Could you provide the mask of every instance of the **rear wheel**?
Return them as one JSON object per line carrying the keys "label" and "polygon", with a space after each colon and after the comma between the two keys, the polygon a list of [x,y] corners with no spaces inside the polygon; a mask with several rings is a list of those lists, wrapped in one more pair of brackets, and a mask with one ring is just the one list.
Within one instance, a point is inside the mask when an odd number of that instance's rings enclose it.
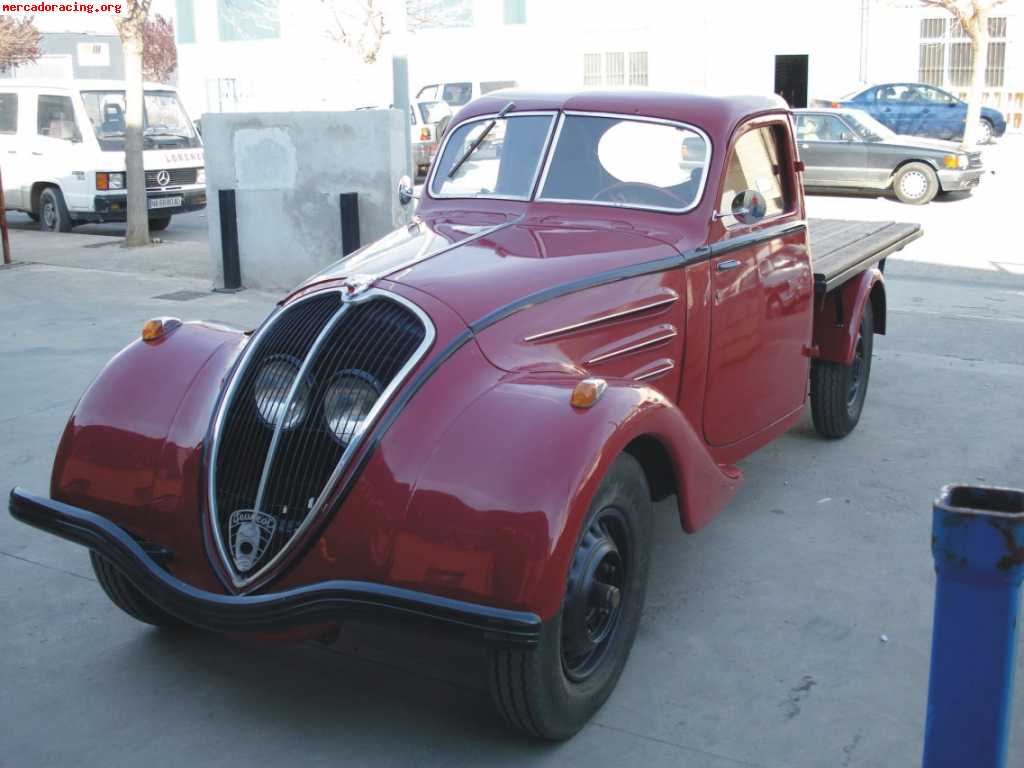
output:
{"label": "rear wheel", "polygon": [[940,187],[937,175],[933,168],[925,163],[917,162],[911,162],[901,167],[894,176],[892,186],[894,194],[901,202],[918,205],[925,204],[931,201],[939,191]]}
{"label": "rear wheel", "polygon": [[154,217],[149,219],[149,231],[161,231],[167,228],[171,221],[171,215],[160,217]]}
{"label": "rear wheel", "polygon": [[90,549],[90,557],[96,577],[104,591],[114,604],[130,616],[141,622],[160,627],[182,626],[183,622],[165,611],[146,597],[106,558]]}
{"label": "rear wheel", "polygon": [[577,542],[559,615],[545,624],[537,648],[532,650],[498,649],[491,652],[490,683],[496,706],[509,724],[532,735],[549,740],[564,740],[575,734],[603,704],[615,686],[629,656],[643,608],[650,557],[652,503],[646,477],[637,459],[622,453],[606,475],[594,499]]}
{"label": "rear wheel", "polygon": [[70,232],[73,226],[73,222],[67,209],[60,189],[55,187],[46,187],[40,194],[38,206],[40,229],[44,231],[65,232]]}
{"label": "rear wheel", "polygon": [[857,340],[853,361],[849,365],[819,360],[813,361],[811,369],[811,408],[814,425],[819,434],[828,438],[842,438],[851,432],[858,423],[866,397],[870,372],[873,341],[873,317],[872,306],[869,300],[865,306]]}

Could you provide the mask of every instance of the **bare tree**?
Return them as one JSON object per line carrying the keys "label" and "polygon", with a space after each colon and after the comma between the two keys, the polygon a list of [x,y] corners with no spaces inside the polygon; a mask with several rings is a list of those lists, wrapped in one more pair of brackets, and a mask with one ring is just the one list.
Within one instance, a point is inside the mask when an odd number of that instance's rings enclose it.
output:
{"label": "bare tree", "polygon": [[406,0],[406,11],[407,25],[410,32],[442,27],[463,27],[472,25],[472,3],[468,0],[462,0],[455,2],[448,0]]}
{"label": "bare tree", "polygon": [[321,0],[328,17],[327,35],[332,39],[348,47],[358,54],[364,63],[371,64],[376,62],[385,37],[389,32],[380,0]]}
{"label": "bare tree", "polygon": [[173,21],[158,14],[152,19],[145,22],[144,31],[143,72],[145,79],[162,83],[166,82],[177,67],[177,53]]}
{"label": "bare tree", "polygon": [[4,72],[19,65],[33,62],[38,59],[42,52],[39,46],[41,36],[33,21],[34,17],[17,18],[10,16],[0,16],[0,72]]}
{"label": "bare tree", "polygon": [[140,246],[150,244],[148,212],[143,159],[144,86],[143,81],[143,62],[145,47],[145,29],[152,0],[125,0],[122,15],[115,19],[123,49],[125,64],[125,145],[126,167],[127,221],[126,246]]}
{"label": "bare tree", "polygon": [[1005,2],[1005,0],[918,0],[923,6],[943,9],[951,14],[969,39],[971,44],[972,73],[965,127],[962,144],[965,149],[971,149],[977,144],[981,122],[981,110],[985,80],[985,76],[988,42],[988,22],[991,11]]}

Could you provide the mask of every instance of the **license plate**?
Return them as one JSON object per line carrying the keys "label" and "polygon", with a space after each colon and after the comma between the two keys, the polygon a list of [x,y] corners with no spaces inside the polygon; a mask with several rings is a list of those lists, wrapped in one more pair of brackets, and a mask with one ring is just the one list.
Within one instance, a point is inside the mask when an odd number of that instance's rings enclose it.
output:
{"label": "license plate", "polygon": [[154,209],[180,207],[183,202],[183,197],[179,196],[170,197],[150,198],[148,200],[148,209]]}

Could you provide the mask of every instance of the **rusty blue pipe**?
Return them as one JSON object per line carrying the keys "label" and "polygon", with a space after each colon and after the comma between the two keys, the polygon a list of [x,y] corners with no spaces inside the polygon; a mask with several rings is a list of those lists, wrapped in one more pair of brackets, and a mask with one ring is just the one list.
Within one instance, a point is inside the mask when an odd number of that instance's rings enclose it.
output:
{"label": "rusty blue pipe", "polygon": [[1024,578],[1024,490],[946,485],[933,505],[932,550],[937,576],[923,768],[1002,768],[1005,762],[1013,687],[1021,583]]}

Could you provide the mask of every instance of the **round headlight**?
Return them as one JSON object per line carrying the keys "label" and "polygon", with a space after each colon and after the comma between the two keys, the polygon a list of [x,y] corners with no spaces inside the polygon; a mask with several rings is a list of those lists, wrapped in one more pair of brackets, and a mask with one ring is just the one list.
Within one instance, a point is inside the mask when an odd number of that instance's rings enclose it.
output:
{"label": "round headlight", "polygon": [[347,370],[338,374],[327,387],[323,400],[324,419],[329,430],[340,443],[347,445],[352,438],[363,431],[367,417],[380,395],[381,387],[373,377],[363,371]]}
{"label": "round headlight", "polygon": [[276,427],[279,418],[284,429],[291,429],[302,421],[308,409],[310,397],[310,388],[306,379],[301,382],[290,405],[285,413],[285,404],[299,370],[298,364],[289,358],[277,357],[267,362],[258,373],[254,385],[254,398],[256,407],[263,421],[270,427]]}

